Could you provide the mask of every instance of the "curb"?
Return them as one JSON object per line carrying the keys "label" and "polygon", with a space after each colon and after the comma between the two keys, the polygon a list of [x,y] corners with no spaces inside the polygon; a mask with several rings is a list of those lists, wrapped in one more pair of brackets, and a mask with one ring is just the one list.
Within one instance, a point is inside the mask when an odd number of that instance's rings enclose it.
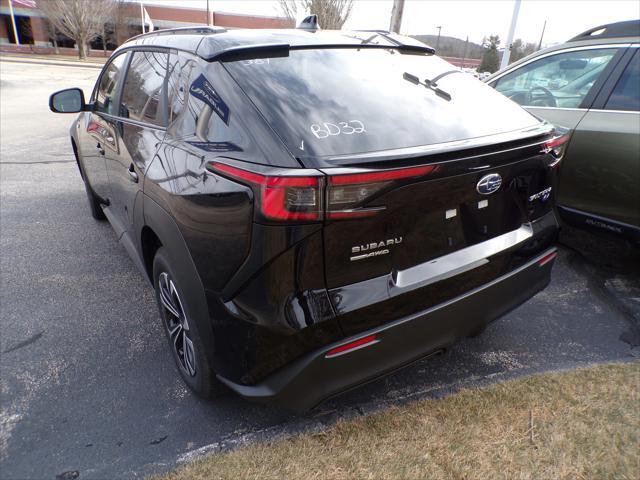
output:
{"label": "curb", "polygon": [[26,59],[21,59],[8,57],[4,56],[0,56],[0,62],[18,63],[27,64],[31,64],[50,65],[71,67],[88,68],[100,69],[103,68],[103,64],[91,63],[81,63],[58,61],[54,60]]}

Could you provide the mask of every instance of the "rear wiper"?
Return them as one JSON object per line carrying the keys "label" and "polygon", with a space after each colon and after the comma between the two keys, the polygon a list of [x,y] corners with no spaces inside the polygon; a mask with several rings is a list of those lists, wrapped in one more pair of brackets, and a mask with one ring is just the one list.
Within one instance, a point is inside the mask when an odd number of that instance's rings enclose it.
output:
{"label": "rear wiper", "polygon": [[446,72],[443,74],[439,75],[432,80],[426,79],[422,83],[417,76],[404,71],[403,78],[406,80],[414,84],[418,85],[422,85],[431,90],[437,95],[447,101],[451,101],[452,97],[449,93],[437,87],[437,81],[444,76],[450,73],[454,73],[457,71],[452,71]]}

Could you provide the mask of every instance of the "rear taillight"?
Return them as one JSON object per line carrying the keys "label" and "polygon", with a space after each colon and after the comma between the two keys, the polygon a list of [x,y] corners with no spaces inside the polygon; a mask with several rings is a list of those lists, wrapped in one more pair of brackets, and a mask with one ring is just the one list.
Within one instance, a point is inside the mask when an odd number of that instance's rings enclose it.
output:
{"label": "rear taillight", "polygon": [[252,185],[258,198],[256,203],[260,206],[262,215],[267,219],[289,221],[317,221],[323,219],[322,196],[324,181],[323,175],[313,176],[275,176],[263,175],[216,162],[209,162],[208,167],[214,171]]}
{"label": "rear taillight", "polygon": [[434,171],[438,167],[430,165],[425,166],[375,172],[368,172],[329,176],[327,192],[327,217],[333,219],[368,216],[374,215],[385,207],[361,208],[362,203],[367,200],[394,181],[424,176]]}
{"label": "rear taillight", "polygon": [[566,149],[567,144],[570,138],[570,134],[565,134],[549,140],[543,144],[542,151],[544,153],[550,153],[554,158],[554,159],[549,166],[554,167],[561,161],[563,156]]}
{"label": "rear taillight", "polygon": [[[217,162],[208,162],[208,168],[213,171],[251,185],[256,195],[261,214],[267,219],[289,221],[318,221],[324,218],[337,219],[371,216],[386,208],[382,206],[366,207],[364,203],[393,182],[425,176],[435,171],[438,167],[432,165],[374,172],[363,172],[323,176],[318,170],[318,175],[308,176],[276,175],[264,175]],[[326,202],[324,196],[326,179]]]}

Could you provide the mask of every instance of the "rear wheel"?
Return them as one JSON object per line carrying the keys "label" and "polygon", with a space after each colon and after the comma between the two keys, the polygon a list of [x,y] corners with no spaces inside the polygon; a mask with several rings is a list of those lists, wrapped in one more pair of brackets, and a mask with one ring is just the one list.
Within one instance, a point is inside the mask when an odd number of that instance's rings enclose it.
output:
{"label": "rear wheel", "polygon": [[162,246],[155,255],[153,266],[154,285],[156,293],[156,298],[162,322],[169,345],[177,367],[185,383],[198,395],[205,398],[216,397],[228,390],[217,378],[205,353],[205,348],[199,334],[197,324],[189,315],[190,310],[186,297],[180,294],[181,289],[171,267],[166,250]]}

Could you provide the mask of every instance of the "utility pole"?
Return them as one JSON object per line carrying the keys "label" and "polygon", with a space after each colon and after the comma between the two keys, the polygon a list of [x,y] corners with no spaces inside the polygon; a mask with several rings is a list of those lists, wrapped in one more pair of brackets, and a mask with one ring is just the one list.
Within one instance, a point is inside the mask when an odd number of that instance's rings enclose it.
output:
{"label": "utility pole", "polygon": [[145,27],[144,8],[142,0],[140,3],[141,25],[142,27],[142,34],[145,34]]}
{"label": "utility pole", "polygon": [[509,61],[513,39],[515,32],[516,25],[521,2],[521,0],[515,0],[512,18],[510,28],[508,34],[507,40],[503,54],[500,69],[504,69],[509,63]]}
{"label": "utility pole", "polygon": [[211,25],[210,20],[210,9],[209,0],[206,0],[206,12],[207,10],[206,17],[207,25],[209,26]]}
{"label": "utility pole", "polygon": [[436,45],[436,54],[438,51],[440,38],[441,32],[441,26],[437,26],[436,28],[438,29],[438,33]]}
{"label": "utility pole", "polygon": [[541,48],[543,38],[546,26],[547,20],[545,19],[541,35],[537,50],[540,50]]}
{"label": "utility pole", "polygon": [[463,55],[462,64],[462,68],[466,67],[465,66],[466,57],[468,44],[468,35],[466,38]]}
{"label": "utility pole", "polygon": [[17,45],[20,45],[20,41],[18,31],[16,24],[15,17],[12,5],[12,0],[8,0],[8,2],[12,26],[15,40]]}
{"label": "utility pole", "polygon": [[392,32],[399,33],[402,21],[403,11],[405,0],[394,0],[391,15],[390,25],[389,30]]}

